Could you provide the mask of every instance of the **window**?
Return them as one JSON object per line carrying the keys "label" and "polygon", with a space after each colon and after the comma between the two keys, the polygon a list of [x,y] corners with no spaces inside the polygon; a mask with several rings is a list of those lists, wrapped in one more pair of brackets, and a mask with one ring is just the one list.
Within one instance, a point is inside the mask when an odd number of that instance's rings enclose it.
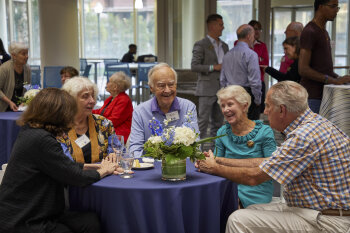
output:
{"label": "window", "polygon": [[155,0],[143,0],[143,9],[135,9],[133,0],[98,0],[83,0],[83,36],[84,44],[82,53],[82,57],[93,58],[117,58],[121,59],[123,55],[128,51],[128,45],[134,43],[138,45],[138,54],[155,54]]}

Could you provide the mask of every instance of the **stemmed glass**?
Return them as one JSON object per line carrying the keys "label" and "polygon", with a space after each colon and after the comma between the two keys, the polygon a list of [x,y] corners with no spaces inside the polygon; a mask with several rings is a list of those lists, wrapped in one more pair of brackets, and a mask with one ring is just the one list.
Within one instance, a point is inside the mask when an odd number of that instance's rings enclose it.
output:
{"label": "stemmed glass", "polygon": [[124,153],[123,151],[120,162],[122,168],[123,168],[124,172],[125,173],[121,174],[122,179],[123,178],[132,178],[133,176],[131,169],[132,169],[134,159],[134,155],[133,152],[129,153],[130,152],[126,151]]}
{"label": "stemmed glass", "polygon": [[124,149],[124,137],[121,135],[117,135],[113,134],[112,136],[111,134],[111,147],[113,151],[116,155],[116,163],[119,164],[120,164],[120,159]]}

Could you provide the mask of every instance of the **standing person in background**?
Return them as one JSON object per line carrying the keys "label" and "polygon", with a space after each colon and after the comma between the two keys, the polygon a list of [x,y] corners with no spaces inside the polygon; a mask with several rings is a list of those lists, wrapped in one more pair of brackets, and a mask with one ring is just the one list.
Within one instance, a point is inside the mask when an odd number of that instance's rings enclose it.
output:
{"label": "standing person in background", "polygon": [[258,120],[260,115],[261,91],[261,80],[258,56],[252,49],[255,38],[254,37],[254,28],[247,24],[242,24],[237,30],[237,34],[238,40],[237,45],[233,48],[224,56],[220,78],[220,83],[223,88],[229,85],[238,85],[244,87],[245,89],[250,95],[252,99],[251,104],[248,111],[248,119],[253,120]]}
{"label": "standing person in background", "polygon": [[213,14],[208,16],[207,20],[206,20],[208,32],[207,36],[201,40],[196,42],[194,45],[192,53],[193,55],[191,65],[191,70],[198,73],[198,78],[196,90],[196,94],[199,98],[199,107],[198,122],[200,133],[200,137],[203,138],[207,137],[207,129],[210,128],[210,136],[215,136],[217,131],[223,125],[223,116],[217,101],[216,93],[220,88],[220,76],[221,66],[224,55],[228,50],[228,45],[219,39],[224,29],[224,23],[221,15]]}
{"label": "standing person in background", "polygon": [[[254,33],[255,42],[254,40],[253,50],[257,53],[259,60],[259,65],[268,66],[269,64],[269,59],[267,47],[265,43],[261,41],[260,42],[260,38],[262,30],[262,26],[260,22],[255,20],[252,20],[247,24],[251,25],[254,29]],[[261,100],[260,108],[260,112],[263,113],[264,109],[265,90],[264,75],[265,74],[264,70],[261,66],[260,68],[261,78],[261,84],[262,84],[261,88],[262,93]]]}
{"label": "standing person in background", "polygon": [[11,59],[10,55],[7,53],[5,49],[2,41],[0,37],[0,65]]}
{"label": "standing person in background", "polygon": [[126,52],[122,58],[121,62],[131,63],[135,61],[135,57],[134,56],[137,52],[137,46],[134,44],[130,44],[129,47],[129,51],[127,53]]}
{"label": "standing person in background", "polygon": [[313,19],[307,24],[302,32],[300,40],[300,47],[301,47],[299,59],[299,73],[302,78],[300,84],[305,87],[309,95],[308,102],[311,110],[316,113],[319,113],[323,92],[323,86],[326,84],[334,84],[339,85],[350,82],[350,76],[339,77],[333,70],[333,65],[331,47],[329,34],[326,30],[326,23],[335,19],[339,10],[338,0],[315,0],[314,5],[315,15]]}
{"label": "standing person in background", "polygon": [[79,76],[79,74],[78,70],[73,67],[69,66],[65,66],[67,67],[62,68],[60,72],[62,86],[64,84],[66,80],[76,76]]}
{"label": "standing person in background", "polygon": [[18,103],[18,97],[23,96],[24,92],[24,83],[31,83],[31,71],[29,65],[27,65],[28,55],[28,47],[22,43],[14,42],[9,46],[9,51],[13,59],[0,66],[0,112],[9,111],[18,111],[17,101]]}
{"label": "standing person in background", "polygon": [[[301,33],[303,29],[303,24],[299,22],[291,22],[287,27],[285,31],[286,39],[290,38],[291,37],[296,37],[300,38]],[[294,60],[295,59],[289,59],[287,55],[286,54],[281,58],[281,62],[279,71],[283,73],[287,73],[289,67],[293,64]]]}
{"label": "standing person in background", "polygon": [[116,72],[110,77],[108,82],[106,85],[106,89],[110,94],[111,96],[105,100],[103,105],[100,109],[96,109],[91,112],[94,114],[99,114],[112,121],[115,131],[117,135],[123,135],[125,143],[127,142],[130,132],[131,128],[133,107],[130,97],[124,92],[129,89],[131,85],[131,81],[129,77],[123,72]]}

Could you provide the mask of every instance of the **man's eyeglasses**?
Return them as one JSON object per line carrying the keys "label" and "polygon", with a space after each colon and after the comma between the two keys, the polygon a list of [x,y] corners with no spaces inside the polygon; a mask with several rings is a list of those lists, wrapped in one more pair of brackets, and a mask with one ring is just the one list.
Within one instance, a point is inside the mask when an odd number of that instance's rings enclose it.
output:
{"label": "man's eyeglasses", "polygon": [[159,90],[165,90],[165,89],[167,85],[169,89],[172,89],[176,87],[176,83],[174,82],[170,82],[172,83],[157,83],[156,86]]}
{"label": "man's eyeglasses", "polygon": [[333,9],[335,9],[339,10],[341,8],[336,4],[323,4]]}

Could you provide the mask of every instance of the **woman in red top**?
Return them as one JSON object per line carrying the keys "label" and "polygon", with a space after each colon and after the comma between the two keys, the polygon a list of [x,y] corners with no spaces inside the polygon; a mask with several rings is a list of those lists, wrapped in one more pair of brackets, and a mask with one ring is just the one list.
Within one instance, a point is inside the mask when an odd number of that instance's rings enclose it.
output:
{"label": "woman in red top", "polygon": [[117,135],[123,135],[125,144],[129,136],[131,129],[132,116],[133,108],[131,100],[129,96],[124,92],[131,87],[131,81],[129,77],[123,72],[116,72],[110,77],[108,82],[106,86],[106,90],[112,95],[104,101],[104,105],[99,109],[93,110],[93,114],[98,114],[103,116],[112,121],[115,131]]}

